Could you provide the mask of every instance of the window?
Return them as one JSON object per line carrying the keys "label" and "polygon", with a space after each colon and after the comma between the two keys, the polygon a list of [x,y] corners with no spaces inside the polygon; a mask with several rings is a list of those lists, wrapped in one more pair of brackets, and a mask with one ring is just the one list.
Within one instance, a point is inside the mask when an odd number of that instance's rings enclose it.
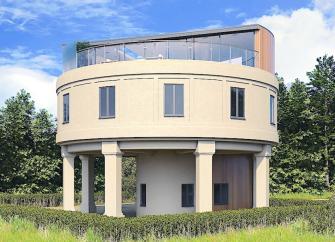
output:
{"label": "window", "polygon": [[184,116],[184,85],[182,84],[165,84],[164,93],[165,91],[164,108],[164,115],[167,117],[172,117],[177,116],[181,117]]}
{"label": "window", "polygon": [[214,204],[217,205],[228,205],[228,184],[226,183],[217,183],[219,184],[214,184]]}
{"label": "window", "polygon": [[69,121],[69,94],[67,93],[68,94],[64,94],[63,97],[63,123],[68,123]]}
{"label": "window", "polygon": [[146,207],[146,184],[140,184],[140,206],[142,207]]}
{"label": "window", "polygon": [[231,117],[233,118],[242,119],[245,117],[244,104],[245,95],[244,94],[244,88],[231,87]]}
{"label": "window", "polygon": [[182,207],[193,207],[194,205],[194,184],[182,184]]}
{"label": "window", "polygon": [[111,118],[115,117],[115,88],[114,86],[110,86],[108,87],[100,87],[99,100],[100,100],[99,105],[100,103],[100,118]]}
{"label": "window", "polygon": [[270,96],[270,123],[274,125],[275,123],[275,97],[271,95]]}

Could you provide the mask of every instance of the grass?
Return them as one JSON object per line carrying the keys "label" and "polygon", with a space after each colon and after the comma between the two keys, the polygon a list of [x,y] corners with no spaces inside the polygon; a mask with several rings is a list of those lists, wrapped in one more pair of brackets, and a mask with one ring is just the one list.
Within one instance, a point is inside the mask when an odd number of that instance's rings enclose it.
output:
{"label": "grass", "polygon": [[[302,241],[307,242],[326,242],[335,241],[335,235],[321,235],[310,231],[307,223],[303,221],[299,221],[292,224],[269,227],[262,227],[239,230],[231,230],[227,232],[218,234],[200,236],[195,238],[185,237],[174,237],[161,240],[163,242],[184,242],[188,241],[199,242],[210,242],[214,241],[231,242],[238,242],[242,241],[253,242],[275,242],[283,241],[298,242]],[[84,236],[80,237],[75,236],[66,230],[61,230],[55,227],[50,227],[42,229],[38,229],[30,222],[23,219],[15,218],[8,222],[0,219],[0,242],[15,242],[19,241],[28,242],[78,242],[76,241],[98,242],[103,241],[100,237],[95,235],[92,231],[88,231]],[[157,241],[157,238],[149,238],[144,241]]]}
{"label": "grass", "polygon": [[271,198],[284,199],[299,199],[314,200],[327,199],[331,198],[334,193],[330,192],[325,192],[321,194],[302,193],[286,193],[280,194],[282,193],[271,194]]}
{"label": "grass", "polygon": [[76,237],[70,232],[66,230],[61,230],[55,227],[49,227],[45,229],[37,229],[34,224],[26,220],[17,218],[12,219],[9,223],[0,218],[0,242],[15,242],[19,241],[26,242],[74,242],[81,241],[94,242],[98,242],[103,241],[100,237],[96,236],[92,231],[88,231],[83,237]]}
{"label": "grass", "polygon": [[[308,229],[307,223],[303,221],[300,221],[293,224],[269,227],[255,228],[251,229],[239,230],[237,231],[233,230],[223,233],[212,235],[205,235],[194,238],[180,237],[175,237],[167,239],[161,241],[168,242],[184,242],[188,241],[197,242],[210,242],[214,241],[231,242],[280,242],[284,241],[297,242],[326,242],[335,241],[335,236],[329,235],[323,235],[312,232]],[[151,242],[156,240],[152,239]]]}

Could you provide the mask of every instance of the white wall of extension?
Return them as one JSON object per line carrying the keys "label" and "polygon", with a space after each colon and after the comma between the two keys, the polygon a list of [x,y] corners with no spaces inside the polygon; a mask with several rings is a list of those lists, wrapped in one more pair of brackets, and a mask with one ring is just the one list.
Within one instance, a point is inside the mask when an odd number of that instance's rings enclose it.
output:
{"label": "white wall of extension", "polygon": [[[163,214],[168,214],[192,212],[195,212],[195,207],[182,207],[182,191],[181,193],[182,184],[189,184],[193,183],[195,186],[195,156],[191,153],[186,154],[176,151],[165,151],[162,150],[158,151],[154,151],[143,154],[137,155],[137,200],[136,202],[137,216]],[[140,184],[146,184],[146,207],[140,207]]]}

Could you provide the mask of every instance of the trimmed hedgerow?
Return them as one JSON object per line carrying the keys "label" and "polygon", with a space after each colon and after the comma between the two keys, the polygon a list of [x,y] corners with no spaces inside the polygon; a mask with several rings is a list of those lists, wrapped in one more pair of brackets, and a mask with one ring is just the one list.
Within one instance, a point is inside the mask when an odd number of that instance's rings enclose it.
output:
{"label": "trimmed hedgerow", "polygon": [[207,233],[215,233],[224,231],[228,228],[233,228],[237,229],[258,226],[276,225],[294,221],[298,219],[319,218],[329,213],[329,205],[290,206],[262,208],[235,210],[228,210],[216,212],[198,213],[158,216],[148,216],[133,218],[112,218],[100,215],[92,214],[85,214],[78,212],[73,212],[43,208],[26,206],[0,205],[0,215],[3,219],[8,220],[14,217],[20,217],[32,221],[36,226],[45,227],[52,224],[62,228],[68,229],[77,234],[84,234],[90,227],[98,235],[106,239],[114,241],[119,241],[125,239],[144,239],[150,236],[159,238],[182,235],[195,236]]}
{"label": "trimmed hedgerow", "polygon": [[[47,194],[18,194],[0,193],[0,204],[24,205],[29,205],[47,207],[54,207],[61,206],[62,204],[63,196],[61,193]],[[95,201],[99,203],[103,203],[104,201],[104,197],[103,193],[95,193]],[[81,198],[80,194],[75,194],[75,203],[78,204],[81,202]]]}
{"label": "trimmed hedgerow", "polygon": [[290,199],[274,198],[270,198],[270,206],[295,206],[314,205],[323,205],[327,204],[329,200],[325,199],[321,200],[322,199],[318,200],[298,199]]}

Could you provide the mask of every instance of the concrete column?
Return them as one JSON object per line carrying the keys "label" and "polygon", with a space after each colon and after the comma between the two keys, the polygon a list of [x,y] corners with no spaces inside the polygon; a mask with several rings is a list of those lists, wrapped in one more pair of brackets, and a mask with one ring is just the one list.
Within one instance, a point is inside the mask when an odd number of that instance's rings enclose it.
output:
{"label": "concrete column", "polygon": [[253,207],[268,207],[269,205],[269,162],[271,155],[271,145],[264,145],[263,148],[262,152],[257,153],[254,155],[253,172]]}
{"label": "concrete column", "polygon": [[96,208],[94,198],[94,158],[87,155],[83,155],[79,156],[80,160],[81,160],[82,166],[82,193],[81,212],[87,213],[91,213],[96,211]]}
{"label": "concrete column", "polygon": [[196,199],[195,208],[196,212],[203,212],[212,211],[212,201],[213,197],[212,192],[212,157],[215,152],[215,141],[198,141],[198,145],[195,152],[196,158]]}
{"label": "concrete column", "polygon": [[118,217],[123,217],[122,208],[122,154],[120,150],[117,142],[102,142],[102,153],[105,158],[105,215],[109,216]]}
{"label": "concrete column", "polygon": [[67,147],[63,146],[61,148],[61,152],[63,159],[63,209],[69,211],[75,211],[75,204],[74,197],[75,193],[74,188],[74,161],[75,155],[67,152]]}

